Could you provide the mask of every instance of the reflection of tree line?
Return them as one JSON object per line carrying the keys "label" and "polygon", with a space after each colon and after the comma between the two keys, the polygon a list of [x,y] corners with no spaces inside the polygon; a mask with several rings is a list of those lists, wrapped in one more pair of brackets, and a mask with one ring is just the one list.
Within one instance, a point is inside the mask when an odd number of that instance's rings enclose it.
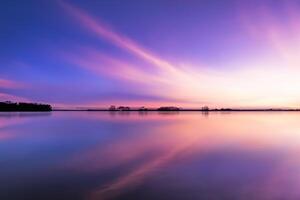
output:
{"label": "reflection of tree line", "polygon": [[0,111],[51,111],[52,109],[51,105],[47,104],[28,103],[20,102],[19,103],[7,101],[5,102],[0,102]]}

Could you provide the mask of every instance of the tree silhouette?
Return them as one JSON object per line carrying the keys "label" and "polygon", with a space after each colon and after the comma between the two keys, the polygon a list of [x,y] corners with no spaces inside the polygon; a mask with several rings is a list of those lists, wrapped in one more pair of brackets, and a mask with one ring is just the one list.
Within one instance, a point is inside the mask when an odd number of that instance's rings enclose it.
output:
{"label": "tree silhouette", "polygon": [[0,102],[0,111],[51,111],[52,109],[51,105],[46,104],[28,103],[21,102],[17,103],[9,102],[11,101],[8,101],[4,102]]}

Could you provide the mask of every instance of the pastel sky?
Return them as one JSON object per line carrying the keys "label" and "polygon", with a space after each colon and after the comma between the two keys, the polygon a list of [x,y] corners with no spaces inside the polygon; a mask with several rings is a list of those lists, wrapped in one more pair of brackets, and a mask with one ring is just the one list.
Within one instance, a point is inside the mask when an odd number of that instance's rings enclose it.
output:
{"label": "pastel sky", "polygon": [[47,1],[31,0],[1,1],[0,12],[0,100],[27,101],[50,103],[57,107],[106,107],[110,105],[148,106],[171,105],[186,107],[199,107],[206,105],[213,107],[300,107],[300,1],[248,0],[102,0],[51,0]]}

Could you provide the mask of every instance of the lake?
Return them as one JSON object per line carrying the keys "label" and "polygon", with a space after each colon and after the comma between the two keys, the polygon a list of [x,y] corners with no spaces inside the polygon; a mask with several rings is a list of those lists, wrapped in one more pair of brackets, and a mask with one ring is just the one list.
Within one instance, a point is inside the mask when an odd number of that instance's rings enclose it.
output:
{"label": "lake", "polygon": [[191,112],[69,112],[34,113],[0,113],[0,200],[57,200],[64,199],[77,200],[116,199],[162,200],[169,199],[173,200],[206,199],[212,200],[227,199],[257,200],[280,199],[300,199],[300,112],[213,112],[209,113]]}

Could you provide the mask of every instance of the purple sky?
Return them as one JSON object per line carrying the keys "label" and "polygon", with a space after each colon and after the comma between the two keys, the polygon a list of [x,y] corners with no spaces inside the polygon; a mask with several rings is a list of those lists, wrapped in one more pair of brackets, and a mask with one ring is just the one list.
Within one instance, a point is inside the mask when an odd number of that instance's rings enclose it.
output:
{"label": "purple sky", "polygon": [[300,81],[298,77],[300,60],[300,4],[296,1],[247,0],[153,0],[149,1],[133,0],[124,1],[118,0],[85,1],[75,0],[40,1],[36,0],[21,1],[21,0],[1,2],[0,13],[1,18],[0,47],[0,100],[44,102],[60,107],[89,106],[105,107],[111,104],[121,104],[141,106],[173,105],[191,107],[200,107],[204,105],[215,107],[227,106],[234,107],[297,107],[300,99]]}

